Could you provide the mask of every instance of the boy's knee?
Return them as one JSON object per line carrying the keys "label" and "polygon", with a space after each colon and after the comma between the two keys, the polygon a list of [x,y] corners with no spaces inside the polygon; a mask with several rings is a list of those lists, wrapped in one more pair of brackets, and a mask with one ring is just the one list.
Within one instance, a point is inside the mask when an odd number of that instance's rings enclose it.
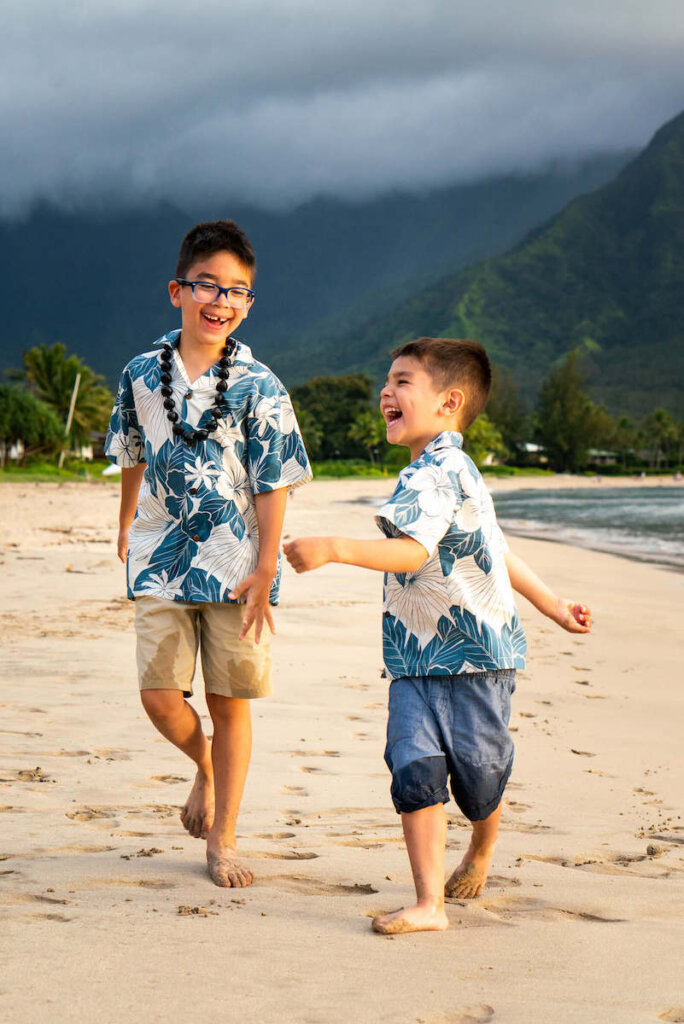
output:
{"label": "boy's knee", "polygon": [[251,709],[251,700],[243,698],[229,697],[221,694],[209,693],[205,693],[207,706],[213,721],[219,720],[228,721],[250,717]]}
{"label": "boy's knee", "polygon": [[402,767],[393,771],[391,794],[396,811],[410,813],[440,803],[446,803],[450,800],[447,785],[447,775],[446,760],[443,755],[420,758],[410,762]]}
{"label": "boy's knee", "polygon": [[183,691],[158,689],[148,689],[140,691],[141,702],[149,717],[158,720],[175,716],[184,702]]}

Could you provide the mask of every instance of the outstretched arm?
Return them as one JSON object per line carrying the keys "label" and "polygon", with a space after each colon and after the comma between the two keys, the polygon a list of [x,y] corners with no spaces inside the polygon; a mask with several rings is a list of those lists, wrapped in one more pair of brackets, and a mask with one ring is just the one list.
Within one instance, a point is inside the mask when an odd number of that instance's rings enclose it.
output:
{"label": "outstretched arm", "polygon": [[284,545],[283,550],[288,560],[298,574],[312,570],[331,562],[349,564],[378,571],[399,573],[416,571],[428,559],[428,552],[420,543],[407,536],[376,540],[359,540],[341,537],[317,537],[301,538]]}
{"label": "outstretched arm", "polygon": [[587,606],[567,599],[558,598],[550,589],[529,567],[520,557],[508,550],[505,559],[510,581],[513,588],[533,604],[537,609],[569,632],[580,633],[590,632],[592,624],[591,611]]}

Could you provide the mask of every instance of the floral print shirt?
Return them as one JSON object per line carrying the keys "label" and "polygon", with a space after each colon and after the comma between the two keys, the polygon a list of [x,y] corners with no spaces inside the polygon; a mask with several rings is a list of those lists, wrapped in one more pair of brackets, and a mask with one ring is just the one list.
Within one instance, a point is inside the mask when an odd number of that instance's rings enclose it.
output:
{"label": "floral print shirt", "polygon": [[[160,351],[151,351],[135,357],[123,370],[105,445],[107,458],[124,468],[147,463],[130,534],[127,567],[128,596],[150,595],[185,602],[229,602],[228,593],[257,567],[258,529],[254,496],[275,489],[298,486],[311,478],[311,471],[290,399],[283,385],[266,366],[256,361],[247,346],[239,342],[230,362],[225,403],[227,410],[214,433],[190,445],[173,434],[160,390]],[[206,426],[216,394],[216,365],[191,384],[178,351],[179,329],[157,340],[156,346],[168,341],[173,347],[171,387],[180,422],[190,430]],[[277,604],[281,569],[279,554],[278,570],[270,591],[269,602]]]}
{"label": "floral print shirt", "polygon": [[386,669],[390,677],[454,674],[525,667],[526,641],[518,617],[505,562],[506,543],[497,523],[492,499],[476,466],[462,450],[461,434],[443,431],[427,445],[419,457],[400,473],[398,484],[390,500],[380,510],[375,521],[388,538],[407,535],[422,544],[430,558],[414,573],[385,573],[384,584],[383,652]]}

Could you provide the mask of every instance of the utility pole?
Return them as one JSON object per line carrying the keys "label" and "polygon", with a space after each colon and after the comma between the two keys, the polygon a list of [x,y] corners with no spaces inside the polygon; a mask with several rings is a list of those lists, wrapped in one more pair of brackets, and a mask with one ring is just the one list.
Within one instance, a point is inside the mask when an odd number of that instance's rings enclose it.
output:
{"label": "utility pole", "polygon": [[[81,373],[77,372],[72,393],[65,431],[65,436],[68,442],[69,434],[71,427],[77,396],[81,378]],[[60,469],[62,468],[65,456],[65,449],[62,449],[59,456],[58,465]]]}

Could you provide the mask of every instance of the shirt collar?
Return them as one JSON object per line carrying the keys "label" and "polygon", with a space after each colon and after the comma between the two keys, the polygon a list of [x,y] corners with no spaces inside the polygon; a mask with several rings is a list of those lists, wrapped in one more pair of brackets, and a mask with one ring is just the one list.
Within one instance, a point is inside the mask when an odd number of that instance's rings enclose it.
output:
{"label": "shirt collar", "polygon": [[[237,348],[230,360],[230,365],[244,365],[248,366],[253,364],[254,358],[249,347],[235,338],[232,339],[237,342]],[[174,329],[161,337],[155,341],[153,347],[159,347],[168,342],[175,351],[178,347],[181,333],[181,329]]]}
{"label": "shirt collar", "polygon": [[463,440],[462,434],[458,432],[445,430],[440,433],[428,443],[421,454],[432,454],[438,451],[453,448],[462,448]]}

